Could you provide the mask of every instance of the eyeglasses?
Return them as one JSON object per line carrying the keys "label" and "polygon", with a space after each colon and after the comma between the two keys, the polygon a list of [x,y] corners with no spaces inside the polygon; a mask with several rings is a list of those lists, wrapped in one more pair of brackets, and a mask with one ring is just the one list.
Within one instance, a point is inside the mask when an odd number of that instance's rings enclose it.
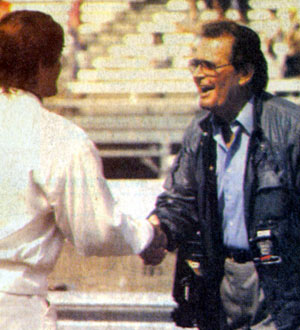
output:
{"label": "eyeglasses", "polygon": [[195,59],[189,60],[188,67],[192,75],[196,77],[199,76],[201,69],[202,74],[207,75],[216,75],[217,73],[217,69],[228,66],[232,65],[231,63],[220,65],[217,66],[215,63],[203,60]]}

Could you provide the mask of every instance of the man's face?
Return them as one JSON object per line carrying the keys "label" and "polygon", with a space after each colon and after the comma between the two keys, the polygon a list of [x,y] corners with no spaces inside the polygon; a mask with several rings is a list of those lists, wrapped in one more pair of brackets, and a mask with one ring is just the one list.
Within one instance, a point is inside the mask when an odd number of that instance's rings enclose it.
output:
{"label": "man's face", "polygon": [[206,70],[205,67],[200,67],[193,75],[193,79],[197,87],[200,98],[200,106],[222,117],[226,118],[228,114],[228,111],[237,111],[235,108],[237,104],[240,104],[240,80],[241,74],[237,72],[230,62],[233,42],[233,37],[229,36],[223,36],[216,38],[202,38],[197,48],[194,60],[195,60],[196,65],[199,60],[216,67],[216,70]]}

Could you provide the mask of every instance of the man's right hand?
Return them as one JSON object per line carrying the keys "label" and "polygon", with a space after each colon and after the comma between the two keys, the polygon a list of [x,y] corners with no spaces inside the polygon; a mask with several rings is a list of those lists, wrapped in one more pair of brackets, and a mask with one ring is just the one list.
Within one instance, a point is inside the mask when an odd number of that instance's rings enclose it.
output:
{"label": "man's right hand", "polygon": [[154,237],[152,241],[148,247],[140,254],[140,257],[144,260],[144,264],[149,265],[155,265],[153,266],[160,264],[163,260],[167,252],[166,248],[167,246],[167,236],[162,230],[160,226],[160,222],[159,218],[155,215],[152,215],[148,220],[152,225],[154,229]]}

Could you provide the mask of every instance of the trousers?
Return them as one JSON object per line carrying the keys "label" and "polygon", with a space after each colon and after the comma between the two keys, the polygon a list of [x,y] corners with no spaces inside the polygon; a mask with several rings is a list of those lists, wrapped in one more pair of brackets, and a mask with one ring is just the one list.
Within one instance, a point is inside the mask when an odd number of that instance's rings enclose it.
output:
{"label": "trousers", "polygon": [[227,324],[230,330],[236,329],[241,330],[257,330],[272,330],[276,329],[275,323],[273,322],[271,317],[267,312],[264,303],[265,296],[263,291],[259,284],[259,278],[254,263],[251,261],[244,263],[237,263],[229,258],[225,258],[224,275],[221,285],[220,291],[221,299],[227,320]]}

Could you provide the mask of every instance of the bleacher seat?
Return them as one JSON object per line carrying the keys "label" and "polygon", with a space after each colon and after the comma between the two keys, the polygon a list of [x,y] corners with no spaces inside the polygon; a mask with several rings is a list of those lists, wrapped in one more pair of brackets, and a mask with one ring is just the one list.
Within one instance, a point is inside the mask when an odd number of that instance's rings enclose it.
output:
{"label": "bleacher seat", "polygon": [[133,47],[129,47],[125,45],[119,45],[111,46],[108,51],[111,56],[116,56],[120,55],[124,57],[146,57],[155,59],[156,58],[163,58],[172,56],[176,56],[180,57],[190,55],[191,51],[190,46],[178,45],[174,45],[170,46],[166,45],[140,45],[138,44]]}
{"label": "bleacher seat", "polygon": [[249,27],[258,33],[259,35],[264,34],[264,35],[266,38],[270,38],[274,36],[279,33],[280,33],[281,27],[280,22],[277,20],[273,19],[271,20],[266,20],[250,21],[249,23]]}
{"label": "bleacher seat", "polygon": [[225,13],[225,17],[228,19],[233,21],[237,21],[241,20],[241,16],[240,12],[236,9],[233,9],[229,8]]}
{"label": "bleacher seat", "polygon": [[174,68],[187,68],[188,62],[188,61],[190,58],[190,56],[185,56],[187,57],[179,57],[173,58],[172,63]]}
{"label": "bleacher seat", "polygon": [[287,7],[293,8],[291,7],[296,7],[296,8],[300,6],[299,0],[250,0],[249,2],[249,6],[254,9],[259,8],[272,9],[289,8]]}
{"label": "bleacher seat", "polygon": [[126,81],[153,81],[157,80],[160,81],[177,80],[181,80],[185,81],[187,80],[191,80],[191,76],[188,69],[155,69],[151,68],[129,69],[124,69],[115,70],[107,69],[83,69],[78,72],[78,80],[83,81],[117,81],[121,82]]}
{"label": "bleacher seat", "polygon": [[[181,143],[184,130],[194,115],[192,111],[189,114],[169,115],[160,114],[156,116],[150,115],[133,115],[113,116],[109,115],[98,117],[73,117],[71,120],[88,132],[91,139],[96,143],[100,145],[99,152],[102,157],[140,157],[145,160],[151,157],[159,157],[161,161],[161,166],[157,170],[158,177],[164,175],[169,166],[168,160],[172,154],[172,145]],[[116,145],[114,149],[109,148],[105,148],[105,144],[112,144]],[[138,149],[136,148],[136,144],[141,144],[145,147]],[[121,147],[125,144],[126,148]]]}
{"label": "bleacher seat", "polygon": [[282,79],[273,79],[269,81],[267,88],[267,90],[273,93],[300,93],[300,79],[296,78]]}
{"label": "bleacher seat", "polygon": [[247,15],[247,16],[250,21],[265,20],[269,20],[273,19],[273,18],[272,14],[270,10],[265,8],[257,8],[259,9],[254,9],[248,10]]}
{"label": "bleacher seat", "polygon": [[82,11],[80,18],[83,23],[89,23],[87,22],[98,24],[105,23],[113,20],[114,19],[115,19],[117,12],[106,10],[105,11],[101,10],[95,10],[93,11]]}
{"label": "bleacher seat", "polygon": [[195,40],[195,35],[191,33],[182,33],[176,32],[178,33],[165,33],[162,38],[165,45],[188,45],[192,44]]}
{"label": "bleacher seat", "polygon": [[142,34],[136,33],[134,34],[128,34],[123,37],[123,40],[124,44],[131,46],[134,46],[138,44],[141,45],[149,45],[153,44],[154,40],[153,39],[153,34],[151,33],[144,33]]}
{"label": "bleacher seat", "polygon": [[11,11],[24,10],[35,10],[44,12],[51,15],[58,23],[62,24],[65,29],[67,23],[68,17],[68,13],[70,9],[70,2],[47,1],[32,1],[28,2],[24,1],[11,1]]}
{"label": "bleacher seat", "polygon": [[165,21],[163,21],[158,23],[152,22],[141,22],[138,27],[138,31],[141,33],[154,33],[161,32],[159,33],[172,32],[176,32],[177,29],[175,24],[171,22]]}
{"label": "bleacher seat", "polygon": [[152,19],[154,23],[159,24],[162,22],[166,22],[170,23],[175,24],[184,20],[186,17],[185,13],[179,12],[159,12],[152,15]]}
{"label": "bleacher seat", "polygon": [[142,81],[139,80],[137,81],[74,81],[67,84],[68,88],[72,93],[77,94],[94,94],[98,95],[107,94],[132,94],[130,93],[139,94],[168,94],[166,93],[175,94],[185,94],[187,93],[196,95],[197,91],[195,85],[192,80],[188,80],[184,81],[180,80],[158,80]]}
{"label": "bleacher seat", "polygon": [[189,10],[189,5],[188,1],[184,0],[169,0],[166,5],[166,9],[170,11],[185,11]]}
{"label": "bleacher seat", "polygon": [[[170,47],[173,45],[183,45],[187,46],[191,45],[194,41],[195,39],[195,35],[191,33],[170,32],[172,33],[161,33],[162,37],[161,35],[162,44],[167,46]],[[143,45],[147,46],[155,44],[153,33],[137,33],[133,34],[128,34],[123,37],[123,41],[125,45],[128,45],[134,47],[137,45]]]}
{"label": "bleacher seat", "polygon": [[112,17],[111,15],[109,18],[108,16],[106,20],[104,17],[104,21],[101,22],[101,18],[98,23],[93,22],[89,22],[81,24],[78,30],[81,36],[87,35],[99,33],[102,31],[103,27],[103,25],[111,21]]}
{"label": "bleacher seat", "polygon": [[219,14],[217,10],[211,9],[206,9],[199,13],[199,21],[204,22],[216,20],[219,18]]}
{"label": "bleacher seat", "polygon": [[130,6],[129,1],[121,1],[123,0],[115,1],[102,1],[98,0],[94,1],[88,0],[84,0],[81,6],[82,13],[83,12],[92,12],[96,11],[101,12],[101,11],[108,12],[120,12],[131,9],[130,8]]}
{"label": "bleacher seat", "polygon": [[119,14],[125,11],[130,9],[130,5],[128,1],[122,1],[84,1],[80,7],[81,11],[81,15],[80,16],[83,23],[79,29],[79,33],[87,35],[93,33],[98,33],[102,30],[106,23],[112,22],[116,17]]}
{"label": "bleacher seat", "polygon": [[142,68],[149,67],[151,62],[151,58],[136,58],[138,57],[130,58],[124,58],[117,56],[99,56],[92,60],[91,63],[92,67],[101,69],[104,68],[113,68],[117,69],[124,68]]}

